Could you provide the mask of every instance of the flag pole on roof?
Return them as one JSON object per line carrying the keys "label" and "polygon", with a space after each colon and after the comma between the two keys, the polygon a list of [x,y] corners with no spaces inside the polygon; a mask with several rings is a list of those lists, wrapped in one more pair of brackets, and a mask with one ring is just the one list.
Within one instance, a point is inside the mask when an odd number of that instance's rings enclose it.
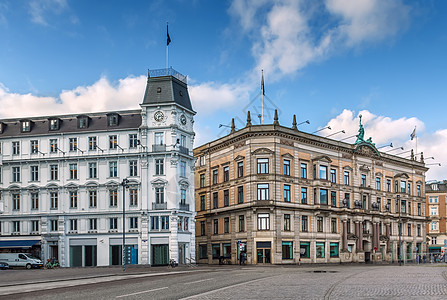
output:
{"label": "flag pole on roof", "polygon": [[264,124],[264,98],[265,92],[264,83],[263,70],[261,70],[262,74],[261,83],[262,101],[261,108],[261,114],[262,118],[261,120],[261,124]]}
{"label": "flag pole on roof", "polygon": [[416,129],[416,125],[413,131],[410,136],[411,140],[415,139],[416,137],[416,144],[415,149],[416,147],[416,153],[418,153],[417,150],[417,140]]}
{"label": "flag pole on roof", "polygon": [[167,23],[167,41],[166,56],[166,75],[168,75],[168,69],[169,71],[168,64],[168,47],[171,42],[170,35],[169,37],[168,25],[168,21]]}

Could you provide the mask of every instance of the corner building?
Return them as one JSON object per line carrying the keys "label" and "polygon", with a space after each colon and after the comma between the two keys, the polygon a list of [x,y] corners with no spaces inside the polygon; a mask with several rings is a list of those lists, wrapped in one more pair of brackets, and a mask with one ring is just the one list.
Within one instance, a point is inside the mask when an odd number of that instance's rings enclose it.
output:
{"label": "corner building", "polygon": [[399,247],[398,226],[399,217],[397,195],[400,195],[402,228],[401,243],[401,258],[407,261],[414,260],[425,245],[425,207],[424,184],[426,168],[423,162],[413,159],[405,159],[378,151],[370,140],[363,140],[363,128],[360,124],[361,136],[354,145],[298,131],[295,120],[291,129],[280,125],[276,115],[273,125],[252,125],[249,113],[246,127],[236,131],[233,125],[229,135],[195,148],[196,165],[195,180],[197,257],[200,263],[216,264],[220,262],[238,264],[242,253],[248,264],[336,263],[343,262],[396,261]]}
{"label": "corner building", "polygon": [[426,194],[427,208],[426,213],[429,219],[427,226],[427,236],[429,241],[428,250],[429,254],[436,254],[443,255],[447,250],[447,225],[446,221],[447,213],[447,180],[442,181],[433,181],[426,184]]}
{"label": "corner building", "polygon": [[[29,252],[43,259],[57,258],[63,267],[78,266],[102,266],[122,264],[123,230],[123,221],[126,234],[126,264],[166,265],[171,258],[183,264],[189,258],[195,258],[194,195],[192,144],[194,139],[193,122],[193,111],[188,93],[186,77],[172,69],[150,70],[141,109],[98,113],[76,114],[0,120],[0,252]],[[126,215],[123,220],[123,198]]]}

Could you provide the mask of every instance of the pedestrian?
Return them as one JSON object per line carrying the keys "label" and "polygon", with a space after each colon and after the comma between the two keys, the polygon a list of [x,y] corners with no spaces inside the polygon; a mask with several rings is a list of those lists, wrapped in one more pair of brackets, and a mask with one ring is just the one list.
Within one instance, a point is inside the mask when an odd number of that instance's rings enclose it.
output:
{"label": "pedestrian", "polygon": [[239,258],[239,264],[242,265],[243,261],[243,253],[241,250]]}

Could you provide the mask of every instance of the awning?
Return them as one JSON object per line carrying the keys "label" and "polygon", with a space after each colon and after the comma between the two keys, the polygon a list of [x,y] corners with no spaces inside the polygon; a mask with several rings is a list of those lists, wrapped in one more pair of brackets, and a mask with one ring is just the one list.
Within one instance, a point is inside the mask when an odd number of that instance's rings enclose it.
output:
{"label": "awning", "polygon": [[29,248],[37,244],[40,244],[40,240],[9,240],[5,241],[0,241],[0,248],[26,248],[24,249]]}

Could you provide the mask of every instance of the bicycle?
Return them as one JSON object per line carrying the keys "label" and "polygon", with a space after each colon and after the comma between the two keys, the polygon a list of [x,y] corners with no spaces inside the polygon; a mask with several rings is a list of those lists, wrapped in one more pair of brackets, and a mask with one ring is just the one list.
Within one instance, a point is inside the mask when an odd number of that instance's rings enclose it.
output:
{"label": "bicycle", "polygon": [[169,261],[168,268],[174,268],[178,266],[178,264],[174,259],[170,259]]}
{"label": "bicycle", "polygon": [[47,269],[51,269],[56,268],[60,266],[58,261],[57,260],[53,260],[47,259],[47,262],[44,267]]}

